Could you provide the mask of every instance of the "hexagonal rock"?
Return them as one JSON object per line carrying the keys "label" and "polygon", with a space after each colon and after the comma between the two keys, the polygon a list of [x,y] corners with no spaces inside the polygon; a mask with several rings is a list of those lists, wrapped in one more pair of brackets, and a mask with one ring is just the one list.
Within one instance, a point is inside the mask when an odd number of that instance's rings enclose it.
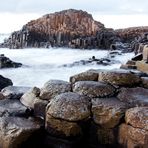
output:
{"label": "hexagonal rock", "polygon": [[87,81],[78,81],[80,82],[76,82],[73,87],[73,92],[77,92],[76,93],[90,97],[90,98],[101,97],[113,96],[115,93],[115,88],[107,84],[101,82]]}
{"label": "hexagonal rock", "polygon": [[22,96],[20,100],[22,104],[29,108],[33,109],[34,107],[35,102],[41,99],[39,98],[40,90],[40,89],[36,87],[34,87],[32,88]]}
{"label": "hexagonal rock", "polygon": [[120,121],[124,116],[125,112],[127,108],[127,105],[124,103],[118,100],[116,99],[118,98],[95,98],[93,99],[92,100],[92,109],[93,119],[95,123],[101,125],[102,127],[109,128],[113,128],[120,123]]}
{"label": "hexagonal rock", "polygon": [[47,82],[46,82],[43,87],[42,89],[41,87],[40,98],[44,100],[49,100],[56,96],[57,95],[63,93],[72,91],[71,90],[71,84],[65,81],[59,80],[51,80]]}
{"label": "hexagonal rock", "polygon": [[56,118],[62,119],[68,121],[79,121],[88,118],[90,115],[90,103],[89,98],[80,95],[76,93],[70,92],[66,92],[68,93],[65,93],[55,96],[55,98],[51,100],[47,107],[47,114],[48,114]]}
{"label": "hexagonal rock", "polygon": [[138,88],[122,88],[121,87],[120,92],[117,97],[118,99],[124,102],[126,102],[130,105],[129,106],[133,107],[138,106],[148,106],[148,89],[145,89],[141,87],[136,87]]}
{"label": "hexagonal rock", "polygon": [[80,135],[81,133],[81,129],[79,125],[78,124],[74,122],[70,122],[59,119],[57,119],[48,114],[46,114],[45,128],[48,133],[52,135],[61,137],[65,136],[67,137]]}
{"label": "hexagonal rock", "polygon": [[131,125],[132,126],[136,128],[145,129],[143,130],[148,130],[148,107],[137,107],[129,109],[126,111],[125,117],[126,123]]}
{"label": "hexagonal rock", "polygon": [[85,71],[87,72],[83,72],[70,77],[70,82],[74,83],[78,81],[97,81],[98,79],[98,73],[93,72],[89,71]]}
{"label": "hexagonal rock", "polygon": [[40,122],[33,119],[29,119],[16,117],[2,117],[4,118],[0,118],[0,147],[3,148],[18,148],[20,144],[28,139],[32,134],[40,129],[41,125],[41,123]]}
{"label": "hexagonal rock", "polygon": [[141,80],[139,76],[133,74],[128,71],[122,70],[117,70],[115,71],[110,71],[100,72],[99,75],[99,81],[110,83],[110,84],[120,86],[133,86],[139,84]]}
{"label": "hexagonal rock", "polygon": [[27,92],[30,88],[31,87],[26,87],[12,86],[7,86],[9,87],[5,87],[5,88],[1,90],[1,92],[6,98],[13,99],[20,99],[23,94]]}

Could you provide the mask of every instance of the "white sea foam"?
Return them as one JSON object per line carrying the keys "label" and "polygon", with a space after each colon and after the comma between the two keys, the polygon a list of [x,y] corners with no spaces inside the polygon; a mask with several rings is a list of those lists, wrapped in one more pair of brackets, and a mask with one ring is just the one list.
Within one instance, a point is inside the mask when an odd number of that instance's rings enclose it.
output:
{"label": "white sea foam", "polygon": [[37,86],[41,87],[44,83],[50,79],[56,79],[67,80],[68,82],[69,76],[70,76],[83,71],[90,69],[108,69],[119,68],[122,62],[123,63],[124,63],[133,56],[133,53],[120,55],[116,57],[115,56],[115,60],[119,61],[119,63],[111,65],[112,66],[92,65],[83,65],[71,67],[61,67],[61,65],[75,62],[76,61],[88,59],[92,57],[93,56],[100,59],[101,58],[106,57],[108,52],[104,50],[88,50],[68,49],[62,48],[54,49],[56,48],[45,49],[41,48],[39,49],[32,48],[28,49],[10,49],[0,49],[0,54],[4,54],[12,60],[16,62],[19,62],[23,64],[23,67],[19,68],[6,69],[2,69],[0,70],[0,74],[11,79],[13,81],[14,85],[23,86]]}

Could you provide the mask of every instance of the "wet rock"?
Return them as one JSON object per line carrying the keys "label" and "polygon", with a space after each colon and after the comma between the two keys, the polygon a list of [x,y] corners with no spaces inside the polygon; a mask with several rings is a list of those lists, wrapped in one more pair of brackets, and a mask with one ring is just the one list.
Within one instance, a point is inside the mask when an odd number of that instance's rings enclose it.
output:
{"label": "wet rock", "polygon": [[55,118],[62,119],[68,121],[78,121],[86,119],[90,116],[90,103],[89,98],[80,95],[76,93],[70,92],[66,93],[64,93],[57,96],[55,96],[55,98],[51,100],[47,107],[47,114],[48,114]]}
{"label": "wet rock", "polygon": [[70,77],[70,82],[73,83],[77,82],[78,81],[97,81],[98,79],[98,74],[94,72],[88,71],[84,72],[83,72]]}
{"label": "wet rock", "polygon": [[1,75],[0,76],[0,90],[10,85],[13,85],[12,81],[10,79],[6,78]]}
{"label": "wet rock", "polygon": [[138,61],[136,62],[137,70],[138,70],[148,74],[148,63],[147,63],[143,61]]}
{"label": "wet rock", "polygon": [[29,114],[29,110],[24,106],[21,104],[19,100],[15,99],[3,99],[5,100],[0,100],[0,117],[7,116],[27,116]]}
{"label": "wet rock", "polygon": [[46,119],[45,128],[49,134],[60,137],[72,137],[76,136],[81,135],[81,129],[79,125],[75,122],[70,122],[59,119],[57,119],[53,117],[49,114],[46,114]]}
{"label": "wet rock", "polygon": [[148,77],[144,77],[140,78],[142,79],[142,85],[143,87],[148,89]]}
{"label": "wet rock", "polygon": [[71,90],[71,84],[65,81],[59,80],[51,80],[47,82],[46,82],[42,88],[41,87],[40,98],[44,100],[49,100],[56,96],[56,95],[66,92],[70,92]]}
{"label": "wet rock", "polygon": [[34,105],[36,101],[40,100],[39,96],[40,94],[40,89],[36,87],[34,87],[32,88],[22,96],[20,100],[22,104],[31,109],[34,109]]}
{"label": "wet rock", "polygon": [[2,117],[4,118],[0,118],[0,147],[5,148],[17,148],[25,141],[30,137],[31,137],[32,134],[37,131],[41,128],[41,123],[39,121],[35,121],[35,120],[31,118],[32,119],[21,118],[15,117]]}
{"label": "wet rock", "polygon": [[136,107],[134,108],[128,109],[126,112],[125,119],[127,124],[128,124],[135,128],[139,128],[141,129],[148,130],[148,107]]}
{"label": "wet rock", "polygon": [[118,125],[121,121],[121,120],[124,116],[126,109],[128,108],[126,104],[116,99],[118,98],[93,98],[92,101],[92,110],[93,118],[94,122],[104,128],[113,128]]}
{"label": "wet rock", "polygon": [[73,91],[81,95],[84,95],[90,97],[90,98],[101,97],[113,96],[115,93],[115,88],[107,84],[99,82],[91,81],[78,81],[80,82],[76,82],[73,87]]}
{"label": "wet rock", "polygon": [[139,87],[135,88],[122,88],[121,87],[120,92],[117,97],[121,100],[121,101],[126,102],[132,107],[139,106],[147,106],[148,104],[148,97],[147,99],[148,93],[148,89],[140,88],[142,87]]}
{"label": "wet rock", "polygon": [[5,88],[1,90],[1,93],[6,97],[4,98],[15,99],[20,99],[23,94],[27,92],[30,88],[31,87],[27,87],[13,86],[7,86],[9,87],[5,87]]}
{"label": "wet rock", "polygon": [[6,99],[5,98],[5,97],[0,91],[0,100]]}
{"label": "wet rock", "polygon": [[123,86],[129,86],[129,87],[137,85],[140,83],[141,79],[137,76],[128,71],[122,70],[115,70],[117,71],[112,71],[100,72],[99,75],[99,81],[100,81],[112,84],[112,85]]}
{"label": "wet rock", "polygon": [[20,63],[15,62],[11,61],[8,57],[5,57],[2,53],[0,56],[0,68],[15,68],[20,67],[23,65]]}

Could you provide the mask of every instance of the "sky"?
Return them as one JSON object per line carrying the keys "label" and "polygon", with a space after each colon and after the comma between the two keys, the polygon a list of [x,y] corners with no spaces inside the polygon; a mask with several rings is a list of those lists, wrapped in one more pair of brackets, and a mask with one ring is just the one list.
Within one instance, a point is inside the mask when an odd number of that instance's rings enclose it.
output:
{"label": "sky", "polygon": [[36,19],[46,14],[67,9],[74,8],[72,9],[84,10],[92,14],[95,20],[102,22],[106,27],[115,29],[136,26],[148,26],[148,1],[146,0],[1,0],[0,7],[0,33],[8,33],[21,29],[21,27],[29,21],[33,19]]}

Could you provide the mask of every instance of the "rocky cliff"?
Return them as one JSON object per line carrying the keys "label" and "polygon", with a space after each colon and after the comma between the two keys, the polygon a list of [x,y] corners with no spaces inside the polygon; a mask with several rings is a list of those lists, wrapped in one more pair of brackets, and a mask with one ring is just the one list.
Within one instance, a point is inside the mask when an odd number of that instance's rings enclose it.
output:
{"label": "rocky cliff", "polygon": [[30,21],[30,22],[23,26],[23,28],[19,31],[13,32],[7,41],[0,46],[11,48],[16,48],[37,47],[60,47],[81,48],[109,48],[111,44],[115,42],[116,38],[116,33],[111,29],[109,29],[105,28],[103,24],[94,20],[91,14],[88,14],[87,12],[80,10],[68,9],[70,10],[66,10],[50,14],[45,15],[39,19]]}

